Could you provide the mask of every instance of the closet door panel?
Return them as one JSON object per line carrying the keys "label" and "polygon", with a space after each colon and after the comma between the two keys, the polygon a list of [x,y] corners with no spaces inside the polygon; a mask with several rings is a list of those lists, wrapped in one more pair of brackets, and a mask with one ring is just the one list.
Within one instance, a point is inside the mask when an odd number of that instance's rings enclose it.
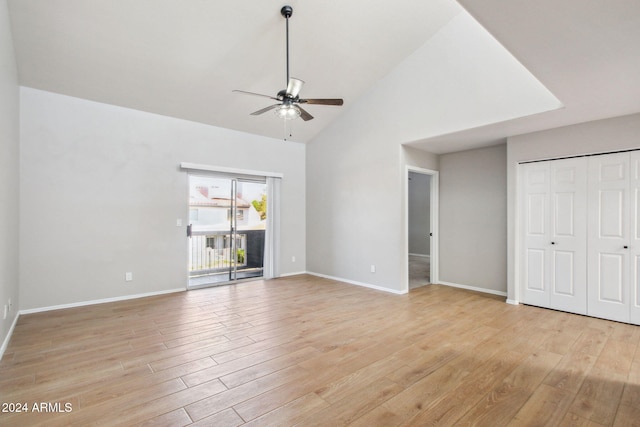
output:
{"label": "closet door panel", "polygon": [[545,283],[545,253],[543,250],[535,249],[528,249],[526,256],[527,275],[526,278],[526,287],[527,291],[540,292],[545,292],[546,288]]}
{"label": "closet door panel", "polygon": [[597,282],[597,298],[601,301],[609,302],[619,304],[624,304],[623,294],[625,277],[624,271],[625,263],[623,254],[604,253],[600,253],[598,262],[600,275]]}
{"label": "closet door panel", "polygon": [[585,158],[569,159],[550,161],[551,175],[550,195],[552,216],[551,221],[551,233],[549,237],[549,256],[551,273],[549,278],[550,288],[549,307],[556,309],[582,314],[586,314],[587,304],[587,285],[586,244],[587,238],[585,213],[587,202],[587,163]]}
{"label": "closet door panel", "polygon": [[544,239],[547,227],[547,216],[548,194],[544,193],[531,193],[527,195],[527,237],[530,239]]}
{"label": "closet door panel", "polygon": [[559,295],[571,297],[576,295],[574,271],[576,261],[573,252],[559,251],[554,251],[554,257],[553,261],[554,269],[554,275],[553,280],[554,286],[553,290],[555,295]]}
{"label": "closet door panel", "polygon": [[589,281],[588,288],[588,315],[625,322],[629,321],[628,285],[629,281],[629,187],[629,154],[604,155],[589,158],[589,188],[588,227],[589,231],[588,270]]}
{"label": "closet door panel", "polygon": [[597,209],[598,207],[598,238],[605,238],[618,239],[622,240],[625,238],[623,230],[625,219],[625,198],[627,191],[626,189],[613,189],[609,190],[605,189],[598,192]]}
{"label": "closet door panel", "polygon": [[550,168],[548,162],[540,162],[521,165],[520,171],[521,184],[521,218],[524,234],[522,240],[521,258],[522,298],[523,303],[545,307],[549,307],[549,274],[550,276],[548,253],[550,230],[549,226],[550,218],[549,188],[550,182]]}

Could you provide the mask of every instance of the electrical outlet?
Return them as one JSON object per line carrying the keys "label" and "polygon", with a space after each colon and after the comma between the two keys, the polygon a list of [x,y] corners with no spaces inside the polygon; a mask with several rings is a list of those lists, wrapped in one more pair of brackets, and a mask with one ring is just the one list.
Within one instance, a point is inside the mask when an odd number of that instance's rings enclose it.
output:
{"label": "electrical outlet", "polygon": [[9,297],[8,302],[9,312],[11,312],[12,308],[12,302],[10,298]]}
{"label": "electrical outlet", "polygon": [[125,275],[125,281],[132,281],[133,279],[133,273],[131,272],[126,272]]}
{"label": "electrical outlet", "polygon": [[176,221],[176,225],[177,227],[181,227],[182,225],[182,219],[178,218]]}
{"label": "electrical outlet", "polygon": [[6,319],[8,314],[8,305],[5,304],[4,307],[4,314],[3,319]]}
{"label": "electrical outlet", "polygon": [[297,262],[296,261],[296,257],[294,256],[292,256],[291,261],[293,263]]}
{"label": "electrical outlet", "polygon": [[375,265],[371,265],[371,270],[370,268],[371,273],[375,273],[376,272],[376,268]]}

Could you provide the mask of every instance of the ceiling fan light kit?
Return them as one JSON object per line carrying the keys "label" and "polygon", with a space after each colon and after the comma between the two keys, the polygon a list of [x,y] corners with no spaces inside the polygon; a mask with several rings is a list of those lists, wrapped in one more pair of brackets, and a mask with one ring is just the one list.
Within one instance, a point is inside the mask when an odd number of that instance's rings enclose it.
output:
{"label": "ceiling fan light kit", "polygon": [[273,109],[277,117],[286,121],[295,119],[300,116],[304,121],[312,120],[314,117],[298,104],[327,105],[339,106],[344,104],[342,99],[304,99],[299,96],[305,81],[295,78],[289,76],[289,30],[288,21],[292,14],[294,9],[290,6],[286,5],[281,8],[280,13],[286,20],[286,73],[287,85],[286,89],[280,90],[275,97],[241,90],[233,90],[238,93],[268,98],[280,102],[251,113],[251,115],[260,115]]}
{"label": "ceiling fan light kit", "polygon": [[291,120],[301,116],[301,112],[300,108],[294,105],[289,104],[289,105],[284,104],[276,107],[275,110],[275,114],[280,118],[286,120]]}

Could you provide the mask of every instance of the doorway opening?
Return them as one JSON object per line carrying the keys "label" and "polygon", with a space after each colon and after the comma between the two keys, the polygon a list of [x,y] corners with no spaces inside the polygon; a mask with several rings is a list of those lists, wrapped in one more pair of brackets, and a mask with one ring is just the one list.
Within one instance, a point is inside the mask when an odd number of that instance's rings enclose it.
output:
{"label": "doorway opening", "polygon": [[413,289],[433,283],[437,280],[437,240],[435,234],[437,227],[437,171],[415,168],[407,168],[407,190],[406,195],[407,219],[407,291]]}
{"label": "doorway opening", "polygon": [[189,254],[189,278],[188,285],[190,289],[231,283],[239,280],[262,277],[264,269],[265,237],[267,226],[267,187],[266,180],[232,178],[220,176],[189,174],[189,224],[188,228]]}

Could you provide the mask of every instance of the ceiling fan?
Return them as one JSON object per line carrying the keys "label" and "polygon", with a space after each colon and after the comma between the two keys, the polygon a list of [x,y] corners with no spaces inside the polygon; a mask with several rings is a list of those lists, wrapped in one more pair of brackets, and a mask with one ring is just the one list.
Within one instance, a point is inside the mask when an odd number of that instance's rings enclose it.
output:
{"label": "ceiling fan", "polygon": [[333,105],[338,106],[343,105],[343,99],[304,99],[299,97],[304,81],[289,76],[289,19],[292,15],[293,11],[293,7],[285,5],[281,9],[281,15],[286,18],[286,69],[287,85],[286,89],[280,90],[275,97],[241,90],[234,90],[233,92],[250,95],[258,96],[271,99],[280,102],[254,112],[250,115],[259,115],[271,110],[275,110],[276,115],[282,119],[289,120],[300,117],[306,122],[314,117],[301,107],[300,104],[329,105]]}

